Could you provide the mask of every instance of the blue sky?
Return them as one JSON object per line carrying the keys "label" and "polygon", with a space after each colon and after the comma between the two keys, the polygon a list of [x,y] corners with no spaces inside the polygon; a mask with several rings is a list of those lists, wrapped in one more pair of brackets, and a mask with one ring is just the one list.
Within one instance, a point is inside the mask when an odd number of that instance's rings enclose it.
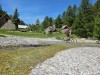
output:
{"label": "blue sky", "polygon": [[[81,1],[82,0],[0,0],[0,4],[1,4],[3,10],[7,11],[8,14],[13,14],[16,7],[17,9],[18,7],[19,17],[19,18],[23,20],[24,22],[28,24],[32,24],[35,23],[36,19],[38,19],[42,22],[45,16],[47,16],[55,18],[59,15],[57,14],[61,14],[64,10],[65,11],[69,5],[74,5],[75,3],[78,7],[80,5]],[[93,3],[97,0],[89,0]]]}

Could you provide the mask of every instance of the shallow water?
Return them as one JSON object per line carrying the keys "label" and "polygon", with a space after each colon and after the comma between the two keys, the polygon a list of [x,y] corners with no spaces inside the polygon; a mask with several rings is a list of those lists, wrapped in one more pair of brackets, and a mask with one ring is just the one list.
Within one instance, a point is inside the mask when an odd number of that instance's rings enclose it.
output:
{"label": "shallow water", "polygon": [[0,50],[11,50],[22,49],[31,48],[38,47],[42,47],[51,46],[49,45],[25,45],[21,46],[17,46],[5,47],[0,48]]}
{"label": "shallow water", "polygon": [[57,44],[62,45],[64,45],[70,47],[100,47],[100,44],[88,43],[71,43],[61,42],[55,41],[57,42],[49,41],[51,42],[46,42],[40,45],[24,45],[14,46],[10,46],[6,47],[8,46],[4,47],[0,47],[0,50],[12,50],[25,48],[29,48],[40,47],[44,47]]}

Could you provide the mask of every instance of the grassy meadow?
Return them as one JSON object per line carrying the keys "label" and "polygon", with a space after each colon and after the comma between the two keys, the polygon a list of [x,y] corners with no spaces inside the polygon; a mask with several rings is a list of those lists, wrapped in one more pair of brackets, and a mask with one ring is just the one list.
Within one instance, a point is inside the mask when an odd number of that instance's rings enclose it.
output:
{"label": "grassy meadow", "polygon": [[54,45],[50,46],[43,47],[29,48],[20,49],[12,50],[0,50],[0,75],[28,75],[32,69],[33,68],[38,64],[42,62],[48,58],[52,57],[53,55],[54,57],[54,54],[60,51],[70,48],[71,47],[68,47],[64,45]]}
{"label": "grassy meadow", "polygon": [[42,38],[53,37],[60,38],[65,37],[65,34],[59,33],[49,34],[45,34],[37,32],[26,32],[16,31],[12,31],[8,30],[0,29],[0,35],[1,37],[5,35],[19,36],[28,37],[35,37]]}

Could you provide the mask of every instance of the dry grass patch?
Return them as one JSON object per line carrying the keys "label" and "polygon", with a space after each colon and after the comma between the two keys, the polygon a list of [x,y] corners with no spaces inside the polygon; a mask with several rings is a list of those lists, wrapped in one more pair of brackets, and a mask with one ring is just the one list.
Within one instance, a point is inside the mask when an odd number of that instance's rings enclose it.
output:
{"label": "dry grass patch", "polygon": [[28,74],[31,70],[36,65],[42,62],[48,58],[52,57],[54,54],[58,52],[69,48],[69,47],[62,45],[54,45],[52,46],[41,47],[33,48],[22,49],[16,50],[0,50],[0,75],[28,75]]}

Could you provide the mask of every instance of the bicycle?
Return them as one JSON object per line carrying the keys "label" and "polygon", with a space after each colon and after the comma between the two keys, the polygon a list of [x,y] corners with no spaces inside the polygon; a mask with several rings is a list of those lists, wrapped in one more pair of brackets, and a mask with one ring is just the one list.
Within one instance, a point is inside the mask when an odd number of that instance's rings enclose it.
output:
{"label": "bicycle", "polygon": [[77,43],[77,39],[72,37],[70,38],[65,38],[61,41],[63,41],[67,43],[68,42]]}

